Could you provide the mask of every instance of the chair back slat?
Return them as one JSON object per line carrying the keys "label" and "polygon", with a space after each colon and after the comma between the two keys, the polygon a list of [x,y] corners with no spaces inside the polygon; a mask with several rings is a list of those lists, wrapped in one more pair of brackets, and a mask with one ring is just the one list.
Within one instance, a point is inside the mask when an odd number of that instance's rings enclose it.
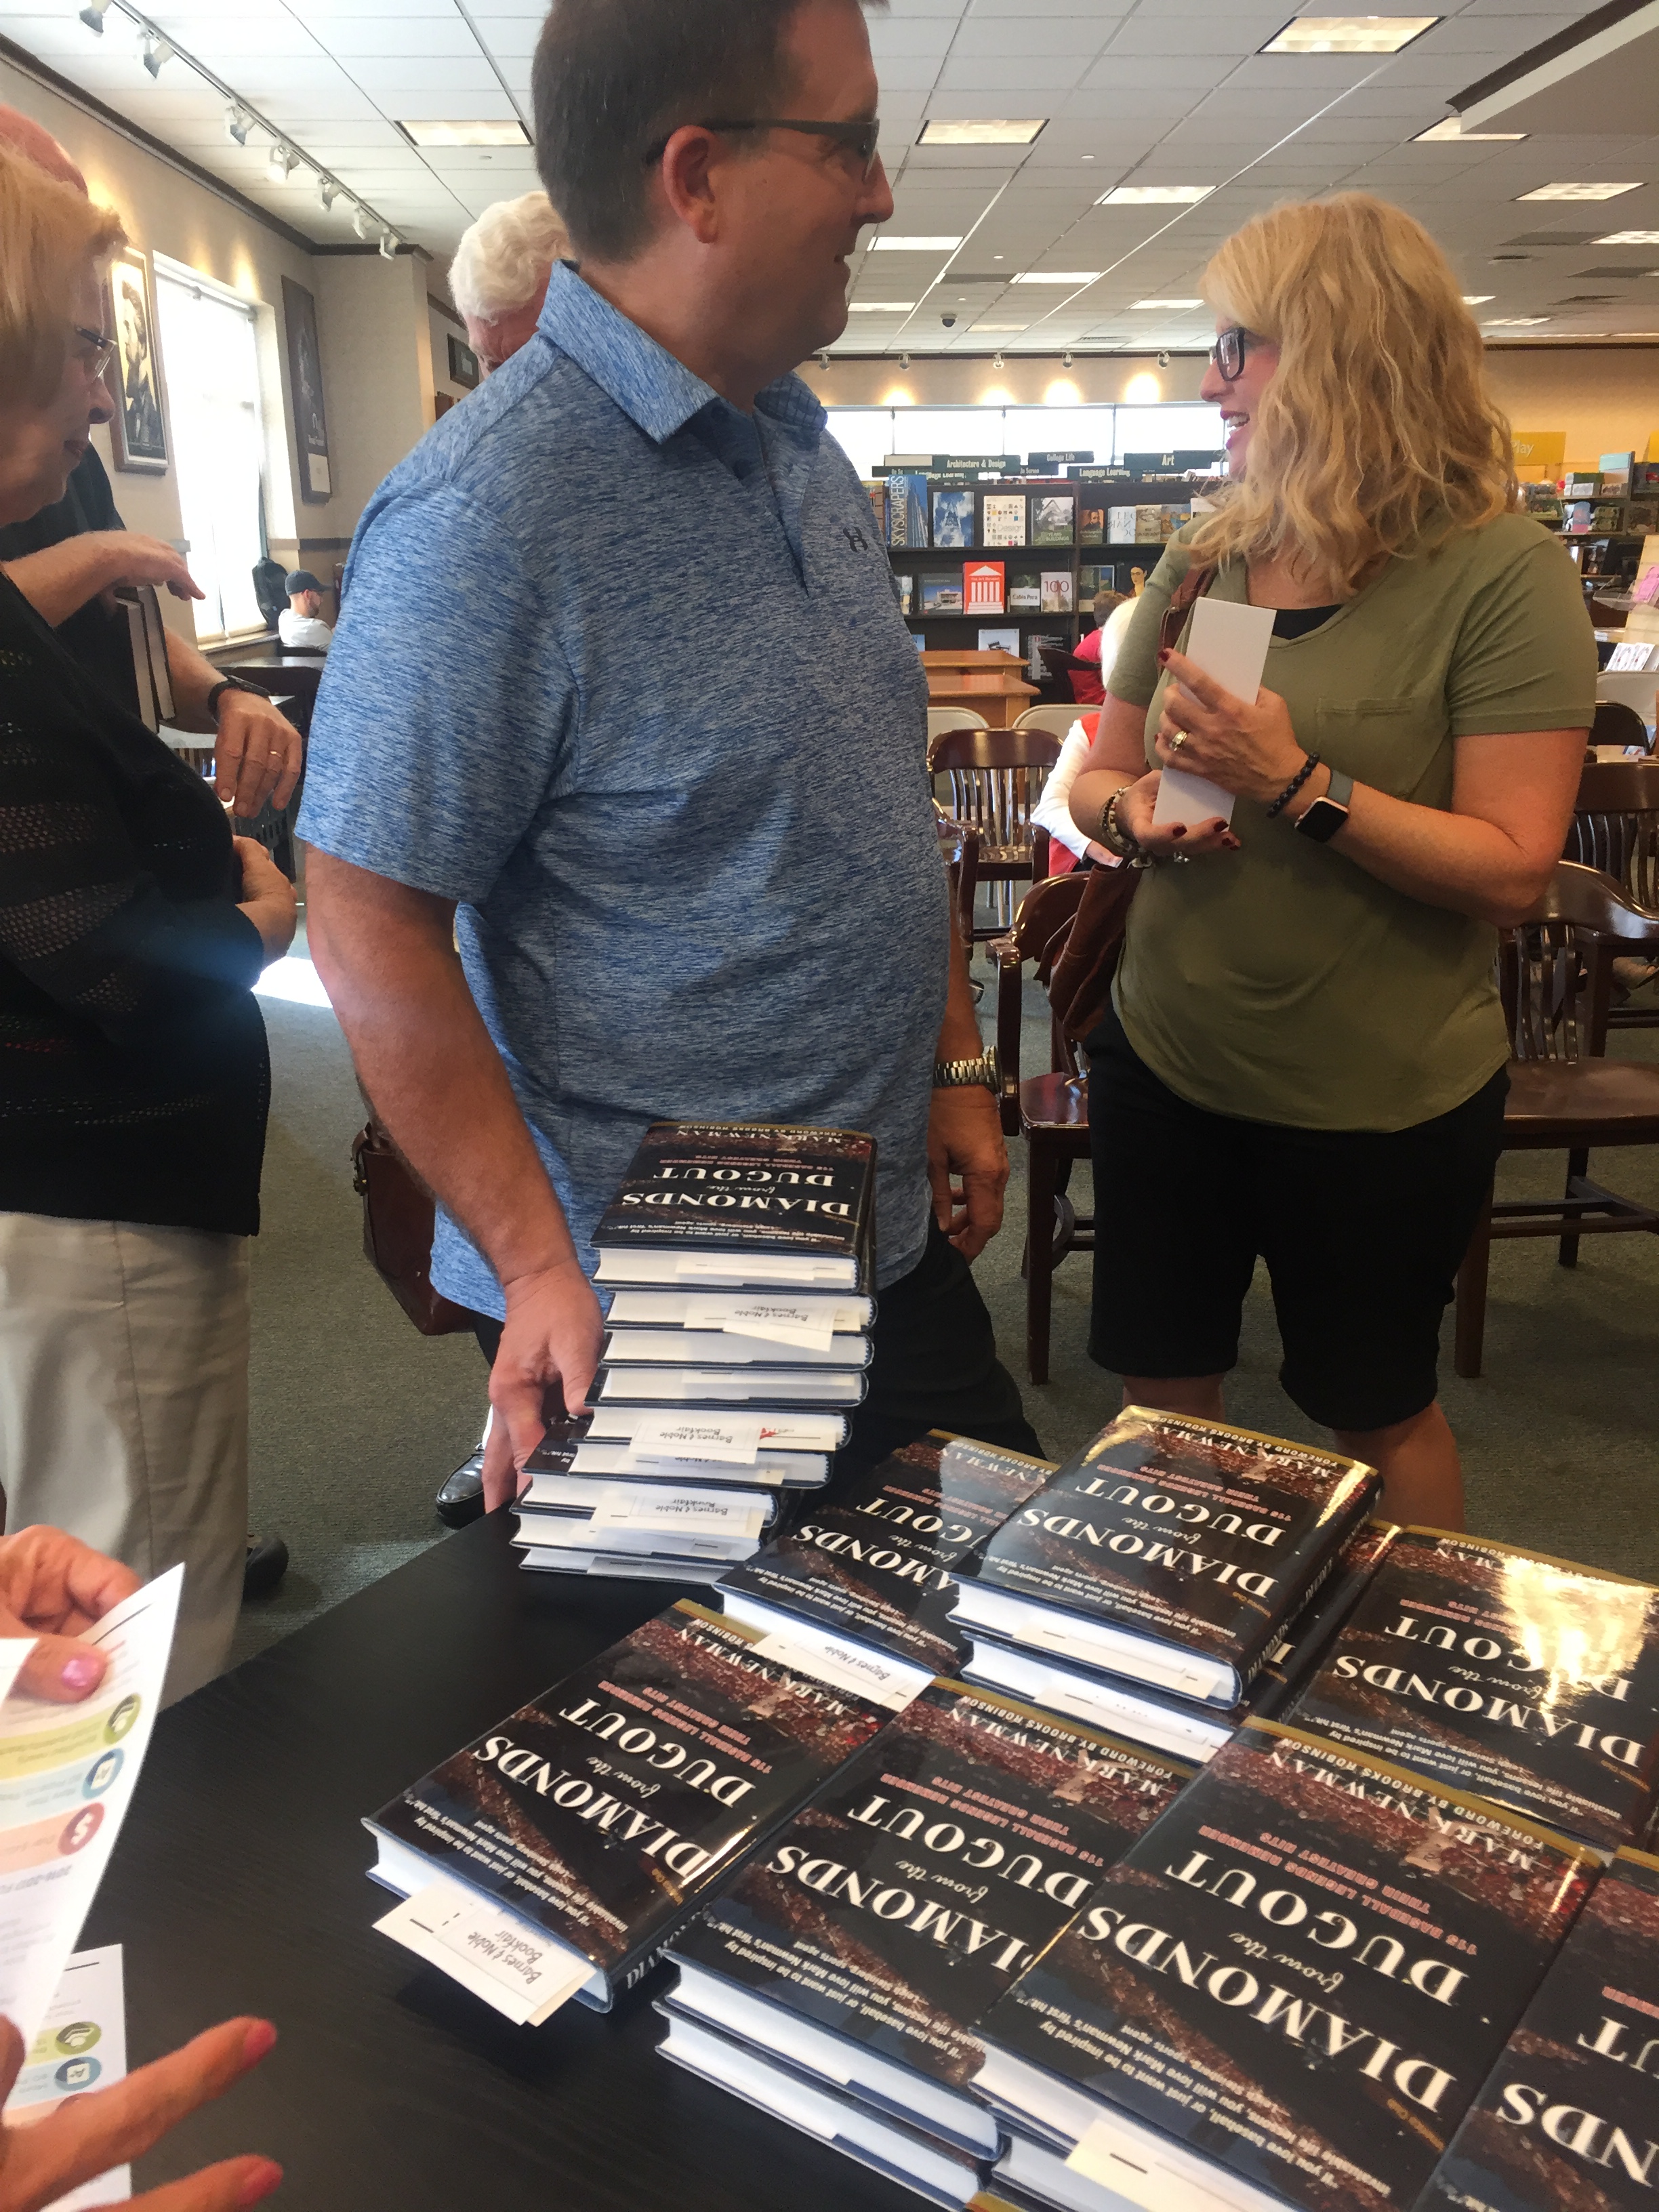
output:
{"label": "chair back slat", "polygon": [[939,733],[928,743],[929,771],[948,776],[952,814],[979,829],[988,845],[1016,849],[1028,849],[1031,842],[1031,811],[1039,797],[1048,773],[1059,756],[1061,741],[1048,732],[1033,727],[1018,730],[960,729]]}
{"label": "chair back slat", "polygon": [[1631,760],[1589,763],[1583,769],[1564,858],[1611,876],[1639,907],[1659,908],[1659,761]]}

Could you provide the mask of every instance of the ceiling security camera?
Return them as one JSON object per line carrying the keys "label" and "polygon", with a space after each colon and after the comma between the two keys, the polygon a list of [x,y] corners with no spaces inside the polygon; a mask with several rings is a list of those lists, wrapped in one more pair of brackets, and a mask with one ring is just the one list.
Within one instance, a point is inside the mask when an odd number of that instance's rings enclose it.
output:
{"label": "ceiling security camera", "polygon": [[1166,350],[1158,352],[1157,358],[1157,365],[1161,369],[1168,368],[1170,363],[1170,354]]}
{"label": "ceiling security camera", "polygon": [[943,326],[948,329],[954,327],[957,319],[954,313],[947,313],[943,314],[940,319]]}

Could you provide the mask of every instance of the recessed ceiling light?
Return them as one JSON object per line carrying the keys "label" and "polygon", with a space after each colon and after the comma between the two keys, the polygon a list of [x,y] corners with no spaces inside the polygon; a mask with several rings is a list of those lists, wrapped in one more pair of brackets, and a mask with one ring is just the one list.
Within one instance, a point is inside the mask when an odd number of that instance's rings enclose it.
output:
{"label": "recessed ceiling light", "polygon": [[1629,229],[1600,237],[1592,241],[1598,245],[1659,246],[1659,230]]}
{"label": "recessed ceiling light", "polygon": [[1303,15],[1295,17],[1259,51],[1263,53],[1317,54],[1389,54],[1397,52],[1442,19],[1438,16],[1354,15]]}
{"label": "recessed ceiling light", "polygon": [[963,242],[960,236],[915,236],[878,234],[872,241],[872,251],[901,251],[933,252],[956,251]]}
{"label": "recessed ceiling light", "polygon": [[522,124],[516,118],[506,119],[440,120],[431,119],[399,120],[396,126],[416,148],[434,148],[526,147],[532,143]]}
{"label": "recessed ceiling light", "polygon": [[1547,316],[1521,316],[1500,319],[1490,319],[1482,325],[1486,328],[1502,328],[1540,325],[1551,319]]}
{"label": "recessed ceiling light", "polygon": [[1488,304],[1496,295],[1462,295],[1465,305]]}
{"label": "recessed ceiling light", "polygon": [[1519,132],[1470,131],[1462,130],[1460,118],[1454,116],[1446,118],[1414,136],[1412,143],[1492,143],[1520,141],[1528,134]]}
{"label": "recessed ceiling light", "polygon": [[1217,188],[1206,185],[1120,185],[1111,189],[1097,201],[1097,205],[1145,205],[1194,204],[1210,195]]}
{"label": "recessed ceiling light", "polygon": [[913,301],[852,301],[848,304],[849,312],[891,313],[911,311],[916,303]]}
{"label": "recessed ceiling light", "polygon": [[1024,119],[987,118],[964,119],[930,118],[923,126],[917,143],[922,144],[983,145],[998,144],[1030,144],[1042,133],[1048,118]]}
{"label": "recessed ceiling light", "polygon": [[1200,298],[1148,298],[1131,303],[1133,311],[1186,311],[1200,309],[1205,304]]}
{"label": "recessed ceiling light", "polygon": [[1030,326],[1026,324],[980,322],[974,325],[975,331],[990,333],[1011,333],[1023,331]]}
{"label": "recessed ceiling light", "polygon": [[1038,284],[1064,286],[1084,286],[1097,281],[1102,271],[1075,271],[1060,272],[1043,270],[1030,270],[1016,274],[1012,280],[1016,284]]}
{"label": "recessed ceiling light", "polygon": [[1584,202],[1606,201],[1640,187],[1642,179],[1632,182],[1553,182],[1516,197],[1520,202],[1545,201]]}

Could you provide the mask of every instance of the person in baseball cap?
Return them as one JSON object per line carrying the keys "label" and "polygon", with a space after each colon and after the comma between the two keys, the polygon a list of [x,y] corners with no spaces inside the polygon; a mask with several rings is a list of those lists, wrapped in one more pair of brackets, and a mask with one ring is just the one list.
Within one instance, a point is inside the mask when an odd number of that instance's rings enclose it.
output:
{"label": "person in baseball cap", "polygon": [[282,645],[289,649],[326,653],[333,637],[332,627],[321,617],[325,602],[325,587],[311,571],[299,568],[285,575],[283,586],[289,605],[278,617],[278,633]]}

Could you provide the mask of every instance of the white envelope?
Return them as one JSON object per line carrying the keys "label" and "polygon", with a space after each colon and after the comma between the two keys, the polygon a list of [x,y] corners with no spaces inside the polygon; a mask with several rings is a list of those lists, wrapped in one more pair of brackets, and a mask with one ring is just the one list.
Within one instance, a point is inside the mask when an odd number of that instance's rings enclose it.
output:
{"label": "white envelope", "polygon": [[[1186,653],[1194,665],[1235,696],[1253,703],[1260,689],[1267,650],[1273,634],[1275,611],[1204,598],[1194,603]],[[1181,769],[1164,768],[1153,816],[1155,827],[1179,822],[1191,828],[1218,816],[1231,824],[1236,796],[1206,778]]]}

